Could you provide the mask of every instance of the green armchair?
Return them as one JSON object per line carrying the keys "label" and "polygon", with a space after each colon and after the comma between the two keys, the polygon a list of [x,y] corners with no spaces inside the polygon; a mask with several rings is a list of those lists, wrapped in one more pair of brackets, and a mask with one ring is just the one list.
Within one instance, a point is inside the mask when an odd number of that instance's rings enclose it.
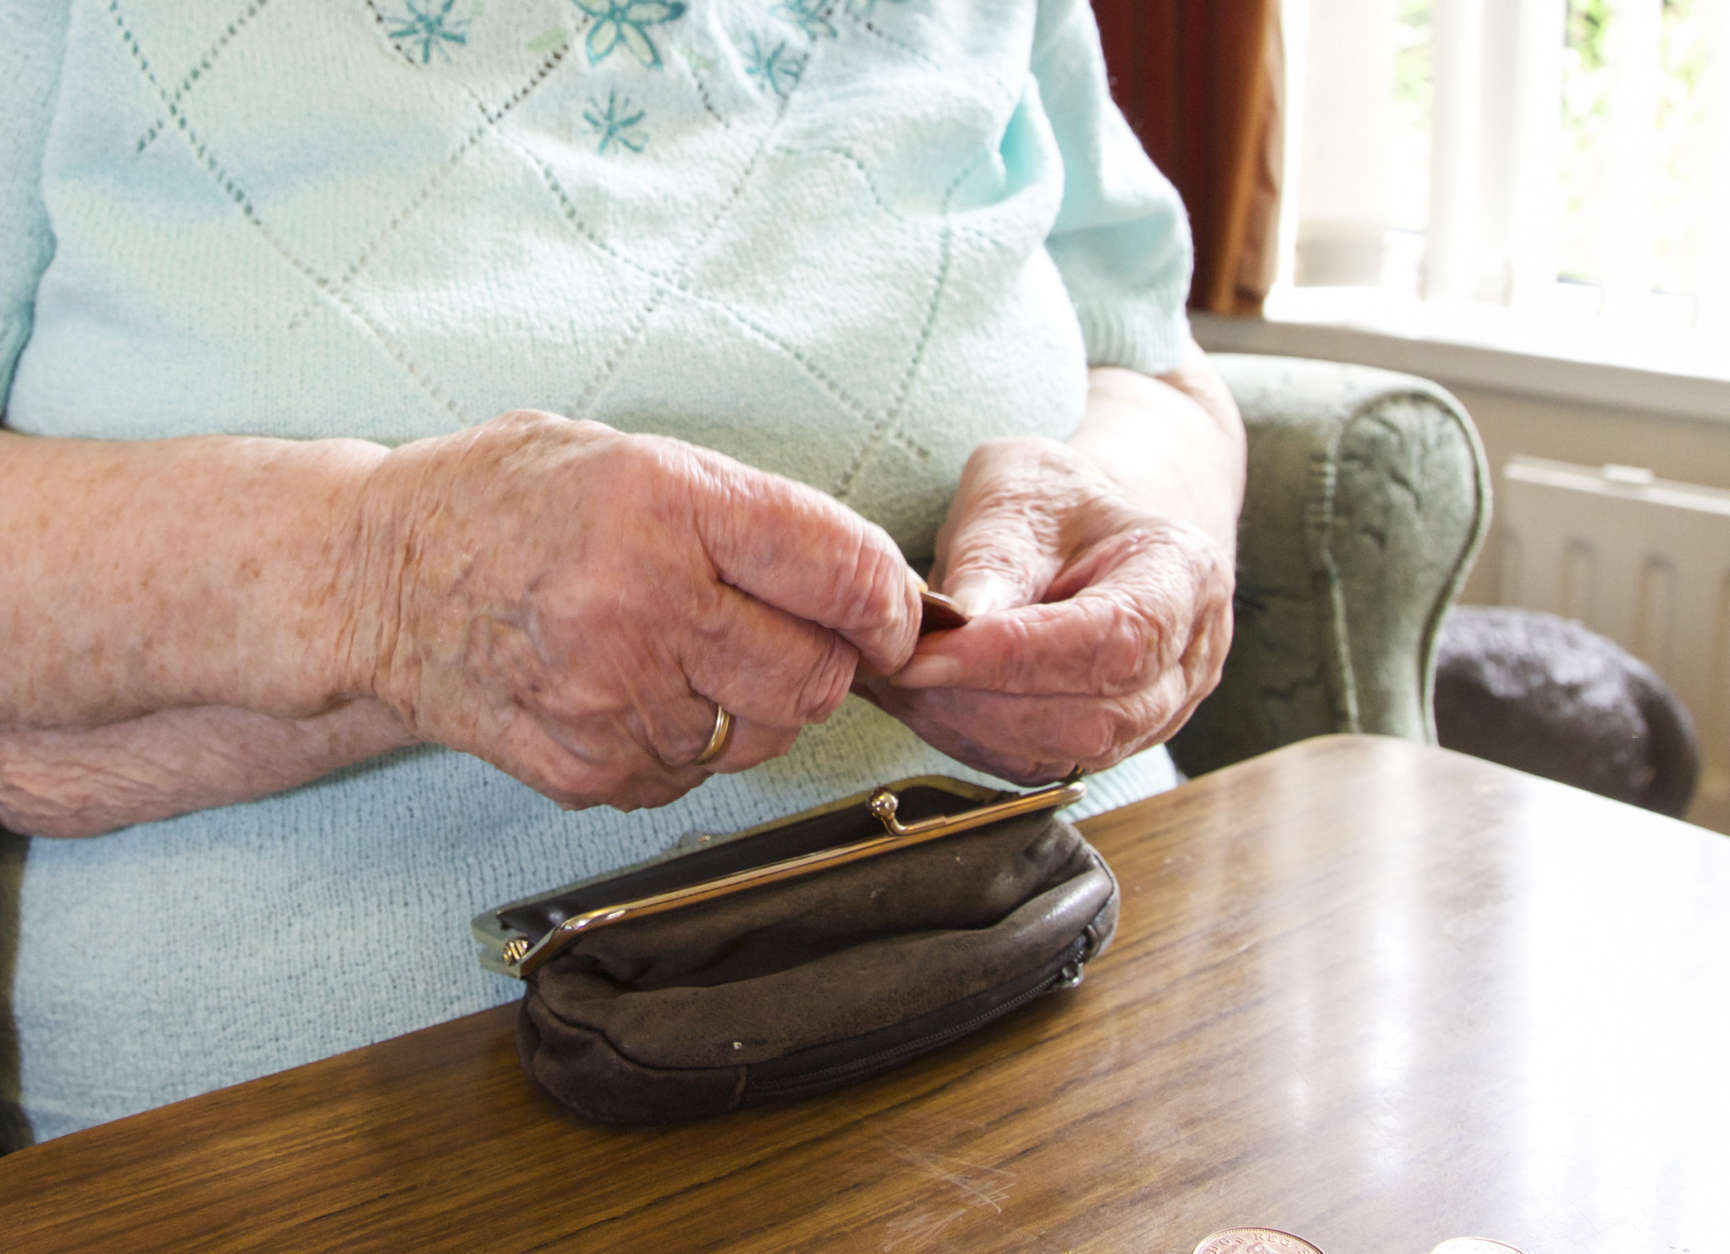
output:
{"label": "green armchair", "polygon": [[1367,367],[1285,358],[1216,354],[1212,358],[1236,397],[1249,431],[1248,485],[1239,541],[1236,635],[1221,683],[1170,745],[1179,767],[1192,776],[1310,736],[1339,732],[1379,733],[1434,743],[1433,668],[1439,627],[1482,542],[1490,511],[1489,477],[1476,431],[1458,402],[1434,383]]}

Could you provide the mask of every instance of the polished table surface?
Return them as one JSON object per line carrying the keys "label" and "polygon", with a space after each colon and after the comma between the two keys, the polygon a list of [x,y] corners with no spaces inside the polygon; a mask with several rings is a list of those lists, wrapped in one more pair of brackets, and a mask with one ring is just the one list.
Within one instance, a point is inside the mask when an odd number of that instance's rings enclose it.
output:
{"label": "polished table surface", "polygon": [[1176,1251],[1219,1228],[1259,1223],[1300,1233],[1329,1254],[1424,1254],[1447,1236],[1495,1236],[1527,1252],[1730,1250],[1730,839],[1455,755],[1389,740],[1341,737],[1309,742],[1205,778],[1089,824],[1123,884],[1119,939],[1078,988],[901,1072],[822,1099],[673,1129],[620,1131],[583,1126],[558,1114],[521,1077],[512,1050],[507,1007],[111,1124],[0,1159],[0,1246],[10,1250],[423,1248],[475,1250]]}

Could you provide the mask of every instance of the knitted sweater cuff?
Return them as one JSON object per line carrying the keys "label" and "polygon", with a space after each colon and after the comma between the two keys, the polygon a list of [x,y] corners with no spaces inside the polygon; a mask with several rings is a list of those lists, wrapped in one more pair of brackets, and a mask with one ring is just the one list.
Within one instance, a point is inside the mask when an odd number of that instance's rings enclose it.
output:
{"label": "knitted sweater cuff", "polygon": [[1139,303],[1101,306],[1079,306],[1076,311],[1086,345],[1089,366],[1117,366],[1156,376],[1173,370],[1181,363],[1188,349],[1190,329],[1186,311],[1181,305],[1174,309],[1159,308],[1154,303]]}

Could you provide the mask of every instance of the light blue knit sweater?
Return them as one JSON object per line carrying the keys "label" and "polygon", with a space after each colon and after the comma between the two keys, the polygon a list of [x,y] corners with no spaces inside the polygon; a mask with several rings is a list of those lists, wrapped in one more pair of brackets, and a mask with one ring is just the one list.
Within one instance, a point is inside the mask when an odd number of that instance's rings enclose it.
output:
{"label": "light blue knit sweater", "polygon": [[[1181,207],[1112,106],[1086,0],[357,0],[0,0],[0,68],[10,104],[0,143],[0,382],[8,427],[45,435],[136,439],[212,431],[413,440],[526,405],[682,437],[821,487],[887,527],[914,560],[929,548],[967,452],[984,438],[1016,431],[1067,436],[1081,411],[1087,363],[1168,370],[1184,344],[1190,240]],[[7,839],[0,862],[0,919],[17,943],[9,997],[23,1110],[39,1139],[513,998],[518,990],[475,966],[465,925],[478,909],[660,852],[690,829],[731,830],[910,773],[964,771],[856,702],[781,760],[650,813],[568,815],[482,763],[437,749],[410,751],[278,797],[77,843]],[[1093,809],[1167,784],[1170,764],[1154,753],[1096,781]]]}

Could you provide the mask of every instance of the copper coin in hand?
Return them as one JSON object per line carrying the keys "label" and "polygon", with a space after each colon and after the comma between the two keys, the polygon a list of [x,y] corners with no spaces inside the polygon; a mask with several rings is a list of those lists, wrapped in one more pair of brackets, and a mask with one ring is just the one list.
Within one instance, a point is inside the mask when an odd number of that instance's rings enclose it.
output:
{"label": "copper coin in hand", "polygon": [[969,621],[968,616],[954,601],[942,594],[926,590],[921,594],[922,606],[922,617],[919,634],[962,627]]}
{"label": "copper coin in hand", "polygon": [[1193,1254],[1323,1254],[1319,1248],[1308,1242],[1287,1232],[1264,1227],[1240,1227],[1220,1231],[1205,1237],[1195,1248]]}

